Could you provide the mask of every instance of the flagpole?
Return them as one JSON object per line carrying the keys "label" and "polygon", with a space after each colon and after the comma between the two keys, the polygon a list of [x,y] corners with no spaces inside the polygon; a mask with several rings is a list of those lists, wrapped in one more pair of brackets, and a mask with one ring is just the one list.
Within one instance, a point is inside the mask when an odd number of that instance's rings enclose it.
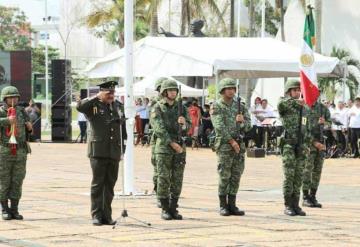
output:
{"label": "flagpole", "polygon": [[134,5],[133,0],[125,0],[124,13],[125,13],[124,24],[124,38],[125,44],[124,48],[125,52],[125,79],[124,83],[125,87],[125,100],[124,104],[125,108],[126,124],[127,135],[126,150],[124,158],[124,170],[123,174],[124,188],[124,192],[127,194],[134,194],[134,141],[133,132],[135,121],[135,111],[133,91],[133,17]]}

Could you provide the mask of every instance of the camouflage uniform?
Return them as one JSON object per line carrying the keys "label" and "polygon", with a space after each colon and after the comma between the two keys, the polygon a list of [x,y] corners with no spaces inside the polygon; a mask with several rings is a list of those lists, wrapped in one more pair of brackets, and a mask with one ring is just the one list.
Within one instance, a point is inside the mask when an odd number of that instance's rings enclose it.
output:
{"label": "camouflage uniform", "polygon": [[[0,148],[0,196],[3,212],[3,219],[4,217],[4,213],[8,213],[14,219],[22,219],[22,216],[18,212],[18,204],[22,194],[22,186],[26,171],[26,167],[27,155],[30,151],[26,138],[27,130],[25,124],[26,122],[30,122],[30,118],[26,113],[23,107],[15,106],[16,112],[16,128],[17,132],[16,136],[17,148],[15,156],[11,152],[9,141],[10,137],[6,135],[6,131],[10,126],[7,116],[9,108],[6,104],[0,108],[0,135],[1,139]],[[2,92],[2,99],[4,100],[8,97],[20,97],[18,90],[14,87],[11,86],[3,88]],[[8,208],[8,202],[9,198],[11,202],[11,209]],[[10,220],[10,217],[6,218]]]}
{"label": "camouflage uniform", "polygon": [[[284,128],[284,133],[281,146],[282,152],[283,170],[285,178],[283,182],[283,192],[285,204],[285,209],[284,213],[292,216],[297,215],[306,215],[299,206],[300,191],[302,183],[302,179],[306,158],[308,154],[308,146],[309,136],[307,116],[308,108],[305,106],[301,106],[296,99],[291,98],[289,95],[281,98],[278,104],[278,109]],[[285,87],[287,93],[292,88],[300,88],[300,81],[288,81]],[[300,120],[300,111],[302,107],[302,117]]]}
{"label": "camouflage uniform", "polygon": [[[321,174],[324,161],[324,152],[319,151],[315,146],[309,143],[310,150],[310,154],[306,160],[305,167],[303,175],[303,181],[302,186],[304,203],[303,204],[304,206],[315,207],[321,207],[321,204],[318,203],[316,199],[316,192],[318,188],[320,181]],[[329,124],[331,124],[331,118],[330,113],[327,107],[317,101],[310,110],[308,118],[311,134],[314,141],[320,142],[320,126],[318,122],[320,117],[324,117],[325,121]],[[310,189],[310,195],[308,194]]]}
{"label": "camouflage uniform", "polygon": [[[219,182],[218,191],[220,202],[220,214],[223,215],[222,211],[231,208],[235,207],[236,196],[238,191],[241,176],[244,170],[245,152],[245,145],[243,141],[239,143],[241,153],[237,154],[232,147],[229,142],[236,139],[240,133],[243,133],[251,129],[251,122],[249,113],[244,103],[241,103],[240,108],[245,120],[244,122],[240,124],[236,123],[236,117],[238,114],[238,107],[237,103],[234,99],[230,104],[225,102],[222,98],[213,104],[210,111],[212,123],[214,127],[216,134],[214,149],[216,151],[218,158],[218,166]],[[223,79],[219,84],[219,90],[221,93],[224,88],[236,88],[235,80],[230,79]],[[228,196],[228,202],[226,202],[226,196]],[[234,211],[238,211],[235,209],[228,212]]]}
{"label": "camouflage uniform", "polygon": [[[183,145],[184,152],[178,155],[169,144],[176,141],[179,144],[179,126],[178,121],[179,115],[178,102],[175,101],[173,105],[169,105],[164,97],[155,105],[151,111],[151,122],[156,138],[155,151],[158,176],[157,183],[157,196],[161,202],[162,212],[162,219],[178,219],[177,209],[177,203],[181,193],[186,156],[184,143]],[[178,89],[176,82],[169,80],[163,82],[161,89],[161,93],[164,94],[167,89]],[[184,116],[186,120],[185,126],[182,126],[184,136],[191,125],[191,122],[189,118],[185,107],[182,104]]]}

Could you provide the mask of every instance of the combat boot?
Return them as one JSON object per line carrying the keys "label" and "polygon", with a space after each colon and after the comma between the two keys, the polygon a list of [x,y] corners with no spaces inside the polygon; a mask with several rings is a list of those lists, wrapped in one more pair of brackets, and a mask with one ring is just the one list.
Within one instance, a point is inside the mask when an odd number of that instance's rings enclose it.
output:
{"label": "combat boot", "polygon": [[162,210],[161,217],[163,220],[172,220],[172,215],[171,217],[169,206],[169,198],[164,198],[166,199],[160,199],[161,205]]}
{"label": "combat boot", "polygon": [[306,213],[302,210],[303,209],[299,207],[299,202],[300,198],[297,196],[293,196],[293,201],[292,199],[293,204],[293,208],[296,214],[297,215],[302,216],[306,216]]}
{"label": "combat boot", "polygon": [[296,213],[293,207],[291,197],[287,196],[285,196],[284,199],[285,202],[284,203],[285,207],[284,212],[285,215],[291,216],[295,216],[296,214]]}
{"label": "combat boot", "polygon": [[245,212],[243,210],[239,210],[239,209],[236,205],[236,196],[234,195],[228,195],[228,200],[230,215],[243,216],[245,215]]}
{"label": "combat boot", "polygon": [[178,198],[171,198],[170,201],[170,213],[173,219],[178,220],[182,220],[183,218],[181,214],[179,214],[177,209],[178,207]]}
{"label": "combat boot", "polygon": [[11,214],[13,219],[18,220],[23,220],[23,216],[19,214],[18,209],[19,200],[15,200],[11,199],[10,202],[11,200]]}
{"label": "combat boot", "polygon": [[2,201],[1,200],[2,212],[2,219],[5,220],[11,220],[12,218],[12,216],[10,210],[8,206],[8,201],[6,200]]}
{"label": "combat boot", "polygon": [[302,205],[306,207],[314,207],[314,205],[313,201],[312,201],[308,190],[304,190],[303,193],[303,203]]}
{"label": "combat boot", "polygon": [[322,208],[322,204],[321,204],[317,201],[316,196],[317,189],[311,189],[310,192],[310,198],[312,202],[314,207],[318,208]]}
{"label": "combat boot", "polygon": [[230,216],[230,212],[228,207],[227,200],[226,196],[219,196],[220,206],[220,210],[219,212],[221,216]]}

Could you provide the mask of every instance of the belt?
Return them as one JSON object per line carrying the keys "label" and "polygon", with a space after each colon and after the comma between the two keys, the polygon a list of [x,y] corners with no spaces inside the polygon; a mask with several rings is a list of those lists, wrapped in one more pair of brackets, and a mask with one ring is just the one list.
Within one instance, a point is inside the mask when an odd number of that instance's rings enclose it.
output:
{"label": "belt", "polygon": [[[22,148],[27,148],[27,143],[25,142],[23,143],[19,143],[15,144],[17,149]],[[10,148],[12,144],[8,143],[1,143],[1,146],[5,147],[9,147]]]}

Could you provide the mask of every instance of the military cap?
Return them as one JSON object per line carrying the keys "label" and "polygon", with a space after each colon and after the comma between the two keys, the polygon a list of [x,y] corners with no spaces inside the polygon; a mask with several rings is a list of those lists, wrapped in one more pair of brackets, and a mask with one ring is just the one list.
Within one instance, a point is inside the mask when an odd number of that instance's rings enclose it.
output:
{"label": "military cap", "polygon": [[219,83],[219,92],[222,93],[222,91],[226,88],[236,88],[236,81],[234,79],[230,78],[226,78],[222,79]]}
{"label": "military cap", "polygon": [[20,96],[19,92],[17,88],[13,86],[7,86],[3,88],[1,92],[1,101],[4,101],[6,98],[11,97],[20,97]]}
{"label": "military cap", "polygon": [[296,88],[300,88],[300,81],[298,80],[288,80],[285,85],[285,90],[286,94],[290,89]]}
{"label": "military cap", "polygon": [[116,86],[118,85],[118,82],[116,81],[109,81],[102,83],[98,85],[100,87],[100,91],[114,91]]}

